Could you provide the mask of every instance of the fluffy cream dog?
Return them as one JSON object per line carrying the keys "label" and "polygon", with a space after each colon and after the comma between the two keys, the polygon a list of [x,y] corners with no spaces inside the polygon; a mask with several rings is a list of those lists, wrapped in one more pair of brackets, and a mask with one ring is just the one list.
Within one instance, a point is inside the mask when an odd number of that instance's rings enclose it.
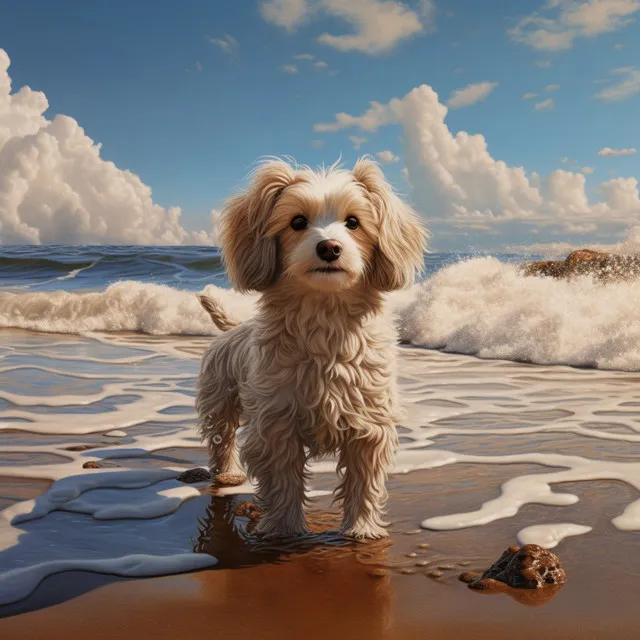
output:
{"label": "fluffy cream dog", "polygon": [[[221,218],[221,245],[230,281],[236,290],[262,292],[256,316],[236,327],[216,301],[202,296],[200,300],[220,329],[229,332],[214,341],[203,357],[196,399],[200,432],[209,447],[211,468],[220,481],[232,483],[243,479],[240,461],[256,484],[256,496],[264,511],[255,531],[271,538],[307,533],[304,511],[308,459],[338,453],[339,486],[335,495],[344,508],[343,533],[360,539],[387,536],[382,516],[387,497],[385,482],[397,443],[394,345],[397,339],[392,320],[384,311],[384,293],[409,286],[422,268],[427,234],[415,212],[394,193],[375,162],[361,158],[350,172],[335,166],[317,171],[276,160],[261,165],[255,172],[248,191],[231,199]],[[238,459],[234,437],[239,426],[245,426]]]}

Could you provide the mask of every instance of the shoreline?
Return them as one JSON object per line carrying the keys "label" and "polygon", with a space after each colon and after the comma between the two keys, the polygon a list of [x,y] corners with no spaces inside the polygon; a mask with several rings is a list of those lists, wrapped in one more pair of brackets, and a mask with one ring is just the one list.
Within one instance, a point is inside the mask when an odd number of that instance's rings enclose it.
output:
{"label": "shoreline", "polygon": [[[76,572],[49,577],[31,597],[0,612],[0,632],[3,638],[47,637],[53,640],[78,635],[94,638],[135,637],[173,638],[207,634],[226,638],[327,638],[410,639],[419,637],[442,638],[629,638],[640,632],[640,622],[634,614],[637,534],[614,532],[610,522],[634,490],[618,482],[573,483],[570,489],[582,498],[561,521],[597,521],[592,533],[563,541],[555,550],[568,574],[567,584],[548,601],[529,607],[504,594],[481,594],[468,589],[456,576],[465,571],[486,569],[515,539],[516,531],[532,523],[555,522],[553,508],[528,504],[517,516],[480,527],[440,532],[419,529],[419,514],[457,512],[477,503],[477,491],[492,497],[510,473],[498,466],[459,465],[392,476],[390,483],[390,540],[310,549],[300,553],[258,558],[232,531],[220,512],[251,496],[211,496],[213,514],[205,541],[220,560],[219,568],[174,576],[133,580]],[[336,528],[340,514],[330,507],[329,495],[313,499],[309,520],[316,530]],[[330,474],[315,477],[314,488],[331,488],[336,479]],[[439,567],[443,575],[436,579],[426,574]]]}

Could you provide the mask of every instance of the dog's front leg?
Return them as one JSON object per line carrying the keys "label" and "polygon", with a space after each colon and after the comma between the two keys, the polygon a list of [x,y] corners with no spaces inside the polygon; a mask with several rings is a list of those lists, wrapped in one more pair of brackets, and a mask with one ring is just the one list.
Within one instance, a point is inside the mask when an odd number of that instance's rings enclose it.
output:
{"label": "dog's front leg", "polygon": [[298,436],[292,429],[276,425],[264,429],[265,437],[259,437],[249,425],[246,440],[241,450],[241,457],[250,477],[255,480],[257,501],[263,512],[256,527],[256,533],[271,538],[294,536],[308,533],[304,512],[306,481],[306,456],[303,445]]}
{"label": "dog's front leg", "polygon": [[336,498],[342,502],[344,513],[342,528],[343,533],[352,537],[374,539],[388,536],[386,529],[387,523],[382,520],[387,499],[386,480],[396,445],[395,428],[391,425],[362,437],[354,437],[345,443],[341,450],[338,465],[338,471],[341,481],[336,491]]}

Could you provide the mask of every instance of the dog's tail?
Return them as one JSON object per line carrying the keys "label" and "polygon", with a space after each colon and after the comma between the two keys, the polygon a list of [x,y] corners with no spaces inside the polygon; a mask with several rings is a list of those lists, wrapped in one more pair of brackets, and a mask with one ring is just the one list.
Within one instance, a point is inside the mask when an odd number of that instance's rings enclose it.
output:
{"label": "dog's tail", "polygon": [[196,294],[202,306],[209,314],[213,322],[221,331],[225,332],[230,330],[239,325],[241,323],[228,316],[220,303],[216,300],[208,296],[201,294]]}

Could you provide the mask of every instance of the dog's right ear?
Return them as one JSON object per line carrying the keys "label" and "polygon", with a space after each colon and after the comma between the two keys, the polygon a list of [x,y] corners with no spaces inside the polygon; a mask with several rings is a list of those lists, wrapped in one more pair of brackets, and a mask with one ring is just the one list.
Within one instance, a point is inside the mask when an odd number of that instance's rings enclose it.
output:
{"label": "dog's right ear", "polygon": [[231,199],[222,214],[220,229],[220,241],[224,260],[232,286],[239,291],[263,291],[275,283],[280,273],[277,239],[267,235],[268,222],[277,199],[284,189],[295,182],[295,171],[284,161],[272,161],[262,165],[254,172],[249,190]]}

